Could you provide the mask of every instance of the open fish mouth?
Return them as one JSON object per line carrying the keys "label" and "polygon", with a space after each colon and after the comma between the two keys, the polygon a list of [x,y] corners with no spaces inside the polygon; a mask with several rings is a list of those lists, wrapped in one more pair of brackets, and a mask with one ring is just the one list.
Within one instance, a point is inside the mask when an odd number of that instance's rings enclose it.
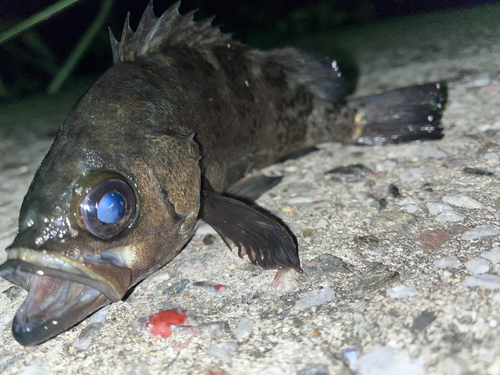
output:
{"label": "open fish mouth", "polygon": [[[0,268],[0,276],[28,291],[28,295],[18,311],[13,321],[12,331],[16,341],[25,346],[32,346],[42,343],[72,327],[100,308],[106,305],[121,299],[129,286],[131,274],[130,269],[117,267],[105,262],[93,262],[79,263],[60,256],[22,248],[10,248],[9,253],[9,258]],[[101,273],[105,268],[113,267],[107,275]]]}

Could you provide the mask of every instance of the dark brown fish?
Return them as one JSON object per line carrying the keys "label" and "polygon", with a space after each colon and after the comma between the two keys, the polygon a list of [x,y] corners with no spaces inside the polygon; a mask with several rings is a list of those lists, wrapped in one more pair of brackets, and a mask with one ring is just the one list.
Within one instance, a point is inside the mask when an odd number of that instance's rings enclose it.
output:
{"label": "dark brown fish", "polygon": [[54,142],[36,174],[21,208],[18,235],[8,250],[8,260],[0,268],[1,276],[29,291],[13,322],[13,335],[22,345],[36,345],[53,337],[79,322],[102,306],[120,300],[130,288],[169,262],[193,236],[196,223],[201,219],[213,226],[226,242],[237,244],[240,256],[246,253],[251,262],[266,268],[293,268],[301,273],[296,245],[287,230],[272,218],[264,215],[238,200],[220,195],[228,191],[236,197],[246,188],[253,197],[261,192],[260,179],[248,179],[238,184],[248,171],[266,166],[292,153],[325,141],[364,144],[383,144],[442,137],[439,123],[445,99],[444,86],[435,83],[411,87],[348,102],[344,98],[344,84],[335,62],[323,56],[293,48],[259,51],[232,40],[211,25],[211,21],[193,22],[193,13],[178,15],[178,2],[159,18],[154,15],[152,2],[145,11],[135,33],[129,28],[127,20],[119,43],[111,36],[114,64],[77,103],[60,129]]}

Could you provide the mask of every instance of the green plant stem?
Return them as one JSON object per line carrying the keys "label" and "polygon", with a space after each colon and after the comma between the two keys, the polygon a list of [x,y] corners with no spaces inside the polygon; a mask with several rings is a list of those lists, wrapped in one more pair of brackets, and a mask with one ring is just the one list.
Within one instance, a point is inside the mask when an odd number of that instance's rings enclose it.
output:
{"label": "green plant stem", "polygon": [[113,0],[102,0],[102,5],[97,16],[88,29],[79,41],[59,71],[54,77],[47,89],[47,93],[51,95],[57,92],[70,74],[73,71],[88,47],[99,31],[106,20],[113,5]]}
{"label": "green plant stem", "polygon": [[24,21],[21,22],[11,28],[0,34],[0,44],[1,44],[12,38],[20,33],[25,31],[37,24],[43,21],[57,13],[67,7],[72,5],[79,0],[62,0],[57,3],[50,6]]}

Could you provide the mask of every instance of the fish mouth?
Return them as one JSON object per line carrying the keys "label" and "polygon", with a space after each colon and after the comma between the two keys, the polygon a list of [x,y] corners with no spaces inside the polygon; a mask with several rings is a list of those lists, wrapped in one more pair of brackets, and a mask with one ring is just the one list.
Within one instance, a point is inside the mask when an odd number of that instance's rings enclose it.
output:
{"label": "fish mouth", "polygon": [[80,263],[58,254],[53,254],[22,248],[10,248],[8,260],[0,266],[0,276],[13,283],[20,286],[28,291],[28,295],[20,307],[13,321],[12,332],[16,341],[25,346],[32,346],[42,343],[72,327],[102,307],[113,302],[120,300],[127,291],[131,278],[131,270],[104,262],[96,261],[88,261]]}

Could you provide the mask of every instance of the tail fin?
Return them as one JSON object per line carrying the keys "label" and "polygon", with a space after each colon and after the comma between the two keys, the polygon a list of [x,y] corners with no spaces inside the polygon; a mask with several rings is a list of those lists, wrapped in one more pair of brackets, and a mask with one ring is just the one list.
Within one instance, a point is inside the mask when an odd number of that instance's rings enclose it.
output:
{"label": "tail fin", "polygon": [[390,144],[420,140],[426,140],[439,139],[443,137],[440,121],[447,98],[447,88],[445,83],[431,83],[427,84],[412,86],[377,95],[359,98],[349,102],[349,106],[356,111],[355,122],[356,132],[359,136],[354,140],[354,144],[376,145]]}

